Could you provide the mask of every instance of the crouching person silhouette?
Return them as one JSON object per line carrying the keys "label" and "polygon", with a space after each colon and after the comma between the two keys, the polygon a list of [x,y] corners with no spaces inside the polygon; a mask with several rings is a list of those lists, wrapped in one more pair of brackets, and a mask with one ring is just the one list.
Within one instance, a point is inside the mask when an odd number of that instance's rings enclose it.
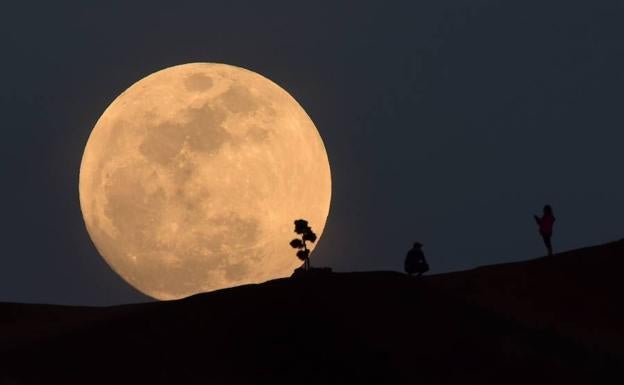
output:
{"label": "crouching person silhouette", "polygon": [[418,242],[415,242],[411,250],[407,253],[404,265],[404,269],[409,276],[415,274],[419,277],[426,272],[429,271],[429,266],[425,258],[424,254],[422,250],[422,244]]}

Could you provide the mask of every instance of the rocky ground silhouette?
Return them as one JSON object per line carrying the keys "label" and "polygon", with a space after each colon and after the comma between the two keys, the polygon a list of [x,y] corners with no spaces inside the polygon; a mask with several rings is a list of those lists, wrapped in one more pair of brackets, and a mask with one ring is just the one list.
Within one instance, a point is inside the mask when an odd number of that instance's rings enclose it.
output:
{"label": "rocky ground silhouette", "polygon": [[97,308],[0,303],[0,384],[108,384],[112,383],[187,384],[460,384],[571,384],[622,383],[621,367],[624,362],[624,312],[620,303],[624,285],[620,276],[624,265],[624,240],[522,262],[482,267],[467,271],[416,278],[393,272],[332,273],[283,279],[217,291],[174,301]]}

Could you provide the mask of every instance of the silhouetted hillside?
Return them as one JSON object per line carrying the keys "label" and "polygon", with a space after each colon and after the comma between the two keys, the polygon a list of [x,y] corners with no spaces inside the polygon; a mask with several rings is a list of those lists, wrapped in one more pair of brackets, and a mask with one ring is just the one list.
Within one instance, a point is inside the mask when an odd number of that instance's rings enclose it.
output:
{"label": "silhouetted hillside", "polygon": [[11,304],[0,304],[0,382],[11,384],[109,384],[113,383],[178,384],[377,384],[400,383],[439,384],[561,384],[620,383],[614,377],[624,362],[624,314],[619,303],[624,283],[618,278],[624,263],[624,240],[535,260],[415,279],[394,272],[336,273],[321,277],[278,280],[202,294],[177,301],[99,308]]}

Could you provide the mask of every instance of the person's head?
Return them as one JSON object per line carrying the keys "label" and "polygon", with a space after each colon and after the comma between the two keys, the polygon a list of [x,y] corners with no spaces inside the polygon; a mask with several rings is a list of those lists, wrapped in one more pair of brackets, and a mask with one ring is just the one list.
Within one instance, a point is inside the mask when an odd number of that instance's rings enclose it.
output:
{"label": "person's head", "polygon": [[545,205],[543,209],[543,211],[544,215],[548,215],[552,216],[553,215],[553,211],[551,206],[549,205]]}
{"label": "person's head", "polygon": [[416,249],[422,248],[423,245],[419,242],[415,242],[413,245],[413,248]]}

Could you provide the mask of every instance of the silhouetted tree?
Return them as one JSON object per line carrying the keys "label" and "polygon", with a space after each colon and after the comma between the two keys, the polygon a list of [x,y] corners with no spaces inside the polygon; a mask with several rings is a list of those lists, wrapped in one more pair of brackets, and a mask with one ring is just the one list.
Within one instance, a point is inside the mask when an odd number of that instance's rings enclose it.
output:
{"label": "silhouetted tree", "polygon": [[301,235],[301,239],[297,238],[293,239],[290,243],[291,247],[298,249],[296,254],[298,258],[304,262],[304,270],[308,271],[310,267],[309,258],[310,251],[307,247],[306,242],[310,242],[314,243],[317,238],[316,234],[314,233],[306,220],[302,219],[294,220],[295,227],[294,232]]}

